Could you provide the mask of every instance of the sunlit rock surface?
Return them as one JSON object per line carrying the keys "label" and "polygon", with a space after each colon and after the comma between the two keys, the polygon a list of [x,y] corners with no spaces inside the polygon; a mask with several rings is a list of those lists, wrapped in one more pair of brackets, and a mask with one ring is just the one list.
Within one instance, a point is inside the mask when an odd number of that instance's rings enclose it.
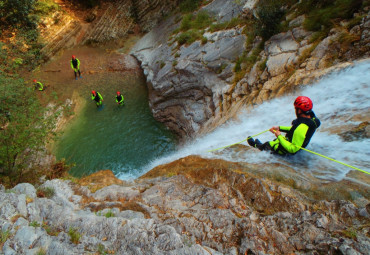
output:
{"label": "sunlit rock surface", "polygon": [[[360,207],[346,200],[314,200],[302,187],[295,189],[285,184],[258,176],[258,168],[251,166],[219,160],[209,160],[193,156],[189,156],[166,165],[158,166],[134,182],[123,182],[117,179],[108,171],[101,171],[85,178],[76,183],[60,180],[47,181],[40,187],[53,189],[55,194],[49,198],[37,197],[38,192],[31,184],[20,184],[10,190],[0,189],[0,222],[2,233],[7,233],[2,249],[3,254],[30,254],[41,250],[51,254],[86,254],[100,252],[120,254],[307,254],[321,253],[356,254],[366,254],[370,248],[370,239],[368,238],[370,210],[369,205]],[[274,166],[260,166],[269,169],[274,173]]]}

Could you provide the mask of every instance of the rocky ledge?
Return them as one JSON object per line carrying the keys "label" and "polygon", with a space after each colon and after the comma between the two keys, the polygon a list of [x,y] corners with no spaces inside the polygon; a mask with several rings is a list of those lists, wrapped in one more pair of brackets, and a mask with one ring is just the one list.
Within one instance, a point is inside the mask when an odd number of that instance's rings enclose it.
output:
{"label": "rocky ledge", "polygon": [[245,166],[220,160],[207,160],[194,156],[190,156],[165,165],[157,167],[133,182],[126,182],[116,179],[110,170],[101,171],[76,182],[58,179],[46,181],[37,189],[30,184],[19,184],[12,189],[6,191],[0,184],[0,222],[2,234],[1,242],[3,254],[76,254],[263,254],[367,254],[370,249],[369,227],[370,205],[358,207],[351,202],[342,200],[327,200],[314,201],[287,185],[277,184],[249,172]]}

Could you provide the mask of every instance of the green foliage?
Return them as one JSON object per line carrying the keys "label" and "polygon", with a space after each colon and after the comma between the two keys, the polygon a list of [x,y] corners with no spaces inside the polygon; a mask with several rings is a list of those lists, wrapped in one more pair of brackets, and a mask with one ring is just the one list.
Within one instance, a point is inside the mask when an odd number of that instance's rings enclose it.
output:
{"label": "green foliage", "polygon": [[257,35],[259,35],[265,40],[269,39],[273,35],[279,33],[279,25],[285,13],[279,1],[269,0],[261,0],[257,8],[257,14],[258,18],[256,24],[255,30]]}
{"label": "green foliage", "polygon": [[213,20],[213,19],[209,14],[208,12],[204,11],[200,11],[197,15],[189,14],[185,15],[182,20],[179,30],[182,31],[187,31],[191,29],[196,29],[200,30],[208,27],[212,24]]}
{"label": "green foliage", "polygon": [[53,227],[48,225],[47,222],[43,222],[42,227],[47,233],[49,235],[54,236],[58,236],[59,232],[56,228]]}
{"label": "green foliage", "polygon": [[198,9],[202,0],[185,0],[181,2],[179,7],[181,12],[184,13],[192,12]]}
{"label": "green foliage", "polygon": [[177,40],[180,45],[185,44],[190,44],[196,41],[202,39],[203,35],[203,33],[202,33],[197,30],[191,30],[184,32],[180,34],[177,38]]}
{"label": "green foliage", "polygon": [[54,134],[52,131],[55,128],[56,114],[51,114],[47,115],[46,112],[51,110],[41,106],[33,90],[25,84],[23,80],[11,78],[0,75],[0,96],[1,102],[0,109],[0,173],[15,179],[20,177],[24,172],[28,165],[36,159],[37,152],[42,150],[44,145]]}
{"label": "green foliage", "polygon": [[193,14],[192,16],[192,14],[188,14],[184,16],[181,22],[180,29],[180,31],[186,31],[190,29],[192,25]]}
{"label": "green foliage", "polygon": [[208,41],[208,39],[206,37],[202,36],[201,41],[202,46],[203,45],[207,43]]}
{"label": "green foliage", "polygon": [[105,246],[102,244],[98,244],[97,250],[98,254],[102,255],[106,255],[107,253],[105,249]]}
{"label": "green foliage", "polygon": [[49,187],[42,187],[37,189],[37,196],[39,197],[43,197],[50,198],[54,196],[55,194],[55,190],[53,188]]}
{"label": "green foliage", "polygon": [[59,10],[59,5],[57,4],[52,0],[38,0],[35,5],[35,8],[34,13],[36,14],[45,16],[49,14],[58,10]]}
{"label": "green foliage", "polygon": [[104,216],[107,218],[114,217],[115,215],[110,209]]}
{"label": "green foliage", "polygon": [[33,227],[37,228],[35,227],[40,227],[40,225],[37,221],[33,221],[31,222],[30,222],[29,226]]}
{"label": "green foliage", "polygon": [[196,41],[197,40],[201,40],[202,44],[208,43],[207,42],[207,38],[203,37],[204,30],[203,30],[211,25],[213,21],[213,19],[209,14],[208,12],[204,11],[200,11],[197,15],[189,14],[185,15],[182,20],[181,24],[178,30],[175,31],[175,33],[181,31],[183,32],[179,35],[178,35],[176,39],[180,46],[181,45],[186,44],[190,44]]}
{"label": "green foliage", "polygon": [[355,229],[351,228],[345,230],[343,230],[343,234],[347,237],[352,239],[356,239],[357,237],[357,233]]}
{"label": "green foliage", "polygon": [[262,72],[266,67],[267,59],[266,59],[259,64],[259,68]]}
{"label": "green foliage", "polygon": [[207,11],[199,11],[192,23],[193,24],[193,28],[198,29],[203,29],[211,25],[213,21],[212,17],[211,17]]}
{"label": "green foliage", "polygon": [[1,231],[0,242],[0,247],[6,242],[10,235],[10,231],[8,230],[6,231]]}
{"label": "green foliage", "polygon": [[326,1],[318,0],[310,0],[306,1],[302,1],[299,6],[302,13],[309,6],[309,13],[308,13],[304,23],[304,28],[311,31],[328,30],[334,26],[335,20],[340,19],[349,19],[353,17],[353,14],[363,7],[363,0],[337,0],[333,1],[325,0]]}
{"label": "green foliage", "polygon": [[0,24],[7,26],[17,27],[22,26],[35,27],[35,24],[30,16],[30,14],[34,8],[35,0],[0,0]]}
{"label": "green foliage", "polygon": [[0,43],[0,74],[11,74],[18,73],[21,68],[32,68],[39,64],[43,56],[40,53],[42,46],[38,41],[38,31],[35,29],[21,29],[18,30],[14,39],[15,39],[13,44],[6,44]]}
{"label": "green foliage", "polygon": [[81,235],[77,230],[77,229],[70,227],[68,233],[69,237],[70,236],[72,243],[77,244],[78,244],[81,237]]}
{"label": "green foliage", "polygon": [[42,248],[39,248],[36,254],[37,255],[46,255],[47,253],[45,249],[41,247]]}
{"label": "green foliage", "polygon": [[210,27],[210,31],[213,32],[221,30],[225,30],[233,28],[238,26],[239,25],[246,25],[246,20],[239,17],[235,17],[230,20],[231,21],[220,23],[212,24]]}

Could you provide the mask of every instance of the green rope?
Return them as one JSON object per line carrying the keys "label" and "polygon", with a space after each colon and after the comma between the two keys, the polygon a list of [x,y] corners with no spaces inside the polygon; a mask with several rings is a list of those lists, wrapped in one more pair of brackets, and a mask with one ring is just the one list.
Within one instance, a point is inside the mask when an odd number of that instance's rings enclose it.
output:
{"label": "green rope", "polygon": [[370,174],[370,173],[366,171],[355,167],[339,161],[326,156],[309,150],[296,145],[295,146],[303,150],[311,153],[322,157],[335,162],[346,166],[362,172],[368,174]]}
{"label": "green rope", "polygon": [[[294,144],[294,146],[298,147],[298,148],[308,152],[322,157],[332,161],[343,165],[351,168],[362,172],[370,175],[370,173],[366,171],[350,165],[339,161],[321,154],[309,150]],[[269,129],[249,137],[239,142],[235,143],[222,147],[210,150],[207,151],[210,152],[222,149],[233,146],[234,145],[242,143],[246,141],[250,138],[252,138],[262,134],[269,131]]]}
{"label": "green rope", "polygon": [[346,166],[351,168],[362,172],[368,174],[370,174],[370,173],[366,171],[355,167],[345,163],[339,161],[332,158],[326,156],[304,148],[299,146],[292,143],[292,144],[298,148],[311,153],[322,157],[332,161]]}
{"label": "green rope", "polygon": [[242,143],[246,141],[250,138],[252,138],[262,134],[269,131],[269,129],[264,131],[263,131],[255,135],[249,137],[239,142],[232,144],[222,147],[206,151],[209,152],[210,152],[222,149],[233,146],[234,145]]}

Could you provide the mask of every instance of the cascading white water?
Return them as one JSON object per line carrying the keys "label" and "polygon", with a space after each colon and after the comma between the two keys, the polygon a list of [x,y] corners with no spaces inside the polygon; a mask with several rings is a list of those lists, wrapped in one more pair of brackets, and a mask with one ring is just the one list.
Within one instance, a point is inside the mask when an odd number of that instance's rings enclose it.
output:
{"label": "cascading white water", "polygon": [[[231,161],[255,163],[276,162],[287,165],[298,172],[309,173],[316,177],[328,180],[342,180],[352,169],[312,154],[302,151],[292,157],[285,158],[272,155],[267,152],[261,152],[256,149],[247,150],[243,153],[230,150],[225,150],[220,153],[206,152],[209,150],[242,141],[249,135],[253,135],[276,125],[290,126],[292,120],[296,118],[293,106],[294,99],[300,95],[309,96],[313,101],[315,114],[321,121],[321,126],[316,132],[307,148],[308,149],[354,166],[369,172],[370,168],[370,139],[363,139],[347,142],[340,137],[342,125],[362,123],[357,119],[369,118],[370,106],[370,61],[365,61],[336,72],[332,73],[323,78],[317,83],[305,86],[298,92],[268,101],[248,111],[241,112],[238,116],[239,121],[229,121],[215,130],[215,131],[187,144],[171,155],[157,159],[140,171],[138,176],[158,165],[170,162],[189,155],[200,155],[207,158],[220,158]],[[268,132],[257,137],[263,142],[274,139],[274,135]],[[360,118],[355,116],[363,116]]]}

